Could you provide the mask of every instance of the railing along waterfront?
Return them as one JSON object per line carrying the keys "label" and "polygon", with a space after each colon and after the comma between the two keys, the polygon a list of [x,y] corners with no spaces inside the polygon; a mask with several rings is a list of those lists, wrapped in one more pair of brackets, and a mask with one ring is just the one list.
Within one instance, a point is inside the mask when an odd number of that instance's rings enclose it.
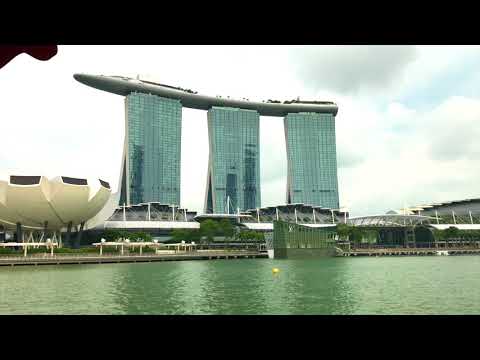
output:
{"label": "railing along waterfront", "polygon": [[441,252],[445,252],[450,255],[475,254],[480,254],[480,247],[476,246],[465,246],[461,247],[450,247],[446,248],[440,247],[427,247],[425,248],[417,247],[387,248],[368,248],[360,249],[358,248],[347,251],[340,251],[336,256],[407,256],[418,255],[422,256],[427,255],[437,255]]}
{"label": "railing along waterfront", "polygon": [[189,259],[216,258],[258,257],[266,254],[257,251],[238,249],[236,250],[229,249],[225,250],[213,250],[177,251],[169,253],[145,253],[141,254],[137,253],[106,253],[101,254],[97,253],[73,254],[35,254],[24,256],[21,254],[0,256],[0,264],[11,263],[24,263],[69,262],[93,261],[97,260],[101,262],[109,260],[124,260],[128,262],[129,259],[134,260],[144,260],[151,259],[152,261],[162,259],[174,259],[189,258]]}

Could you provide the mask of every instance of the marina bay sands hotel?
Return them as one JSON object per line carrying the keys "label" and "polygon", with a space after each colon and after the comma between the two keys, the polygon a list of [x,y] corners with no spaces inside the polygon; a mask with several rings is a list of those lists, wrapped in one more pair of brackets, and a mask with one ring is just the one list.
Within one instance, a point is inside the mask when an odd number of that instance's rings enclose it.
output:
{"label": "marina bay sands hotel", "polygon": [[207,110],[209,145],[209,157],[204,213],[224,213],[238,210],[243,211],[261,207],[259,119],[260,115],[283,117],[288,165],[286,199],[287,204],[300,203],[334,209],[339,209],[335,129],[335,117],[339,108],[332,102],[280,101],[254,102],[201,95],[190,90],[128,77],[77,74],[73,77],[81,83],[103,91],[125,96],[125,139],[122,168],[120,204],[131,205],[150,202],[158,202],[165,204],[180,205],[181,120],[183,107]]}

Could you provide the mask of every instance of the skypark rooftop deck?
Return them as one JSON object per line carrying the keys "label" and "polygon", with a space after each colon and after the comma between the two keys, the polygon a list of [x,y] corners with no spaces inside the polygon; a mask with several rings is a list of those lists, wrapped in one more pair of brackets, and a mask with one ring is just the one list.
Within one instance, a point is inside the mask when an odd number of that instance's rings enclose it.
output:
{"label": "skypark rooftop deck", "polygon": [[180,100],[183,107],[198,109],[207,110],[215,106],[257,110],[261,116],[285,116],[290,113],[326,113],[336,116],[338,109],[336,103],[325,101],[307,101],[293,100],[282,102],[275,100],[270,100],[266,102],[254,102],[252,101],[210,96],[198,94],[190,89],[185,89],[138,79],[132,79],[127,77],[80,74],[74,74],[74,78],[79,82],[97,89],[116,94],[126,96],[133,92],[148,93],[162,97]]}

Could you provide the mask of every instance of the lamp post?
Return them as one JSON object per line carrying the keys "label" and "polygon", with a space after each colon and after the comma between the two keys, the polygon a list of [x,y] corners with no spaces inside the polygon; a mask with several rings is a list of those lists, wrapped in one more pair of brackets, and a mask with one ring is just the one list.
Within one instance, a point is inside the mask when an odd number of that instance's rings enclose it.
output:
{"label": "lamp post", "polygon": [[[124,255],[124,245],[122,242],[121,249],[121,255]],[[124,242],[128,244],[130,241],[127,237]]]}
{"label": "lamp post", "polygon": [[50,247],[50,254],[53,258],[53,246],[52,242],[50,238],[48,238],[46,242],[47,242],[47,248]]}
{"label": "lamp post", "polygon": [[175,220],[175,208],[180,206],[173,204],[169,206],[172,208],[172,222],[176,221]]}
{"label": "lamp post", "polygon": [[100,256],[104,255],[103,254],[103,244],[107,241],[103,238],[101,239],[100,250]]}

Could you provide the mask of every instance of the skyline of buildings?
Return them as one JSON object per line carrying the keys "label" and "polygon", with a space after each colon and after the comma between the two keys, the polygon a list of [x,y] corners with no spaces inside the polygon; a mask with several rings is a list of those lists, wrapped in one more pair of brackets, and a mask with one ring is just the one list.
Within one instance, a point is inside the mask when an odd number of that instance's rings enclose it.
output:
{"label": "skyline of buildings", "polygon": [[[60,46],[58,55],[46,63],[38,62],[26,55],[21,55],[1,72],[5,98],[9,98],[2,107],[3,117],[9,133],[23,133],[23,147],[17,148],[12,138],[6,137],[3,143],[3,174],[43,174],[51,177],[61,172],[75,177],[98,175],[110,181],[114,190],[118,190],[124,133],[124,98],[82,86],[71,75],[77,72],[125,75],[135,79],[139,72],[142,79],[191,88],[205,94],[264,100],[268,99],[289,100],[299,96],[303,99],[331,99],[338,103],[340,111],[336,118],[337,150],[340,204],[353,209],[355,215],[384,212],[401,204],[473,197],[477,195],[474,185],[478,172],[475,167],[474,126],[478,106],[474,93],[470,94],[464,86],[467,79],[471,92],[475,67],[463,67],[461,59],[467,59],[471,66],[478,49],[455,48],[462,56],[451,56],[451,47],[409,47],[419,58],[404,68],[405,78],[396,67],[390,68],[397,76],[389,78],[389,62],[378,54],[391,54],[397,62],[396,48],[383,51],[385,47],[304,47],[313,60],[297,58],[285,62],[287,53],[302,53],[296,47],[188,47],[129,47],[125,46],[97,47]],[[185,108],[183,112],[181,179],[200,177],[200,181],[181,181],[181,205],[203,212],[208,158],[207,124],[204,111]],[[262,206],[272,206],[284,201],[287,178],[287,163],[282,118],[263,117],[260,125]],[[382,57],[382,76],[367,76],[369,67]],[[346,76],[345,65],[340,59],[360,64],[353,67],[356,77]],[[318,64],[311,78],[295,71],[296,67],[313,67]],[[451,119],[459,117],[458,131],[450,133]],[[434,60],[438,58],[446,63],[446,58],[454,60],[451,66],[443,68]],[[443,176],[450,169],[455,169],[456,176],[447,180]],[[448,73],[449,85],[444,87],[441,80],[444,73]],[[467,74],[458,77],[452,76],[459,69]],[[86,61],[77,62],[86,53],[91,54]],[[390,193],[392,184],[403,190]],[[405,176],[405,169],[415,172],[415,176]],[[420,70],[429,68],[430,78]],[[31,99],[25,107],[23,97]],[[375,81],[386,86],[376,88]],[[31,127],[34,131],[22,132]],[[339,56],[343,51],[349,56]],[[101,56],[93,61],[98,52]]]}
{"label": "skyline of buildings", "polygon": [[180,172],[181,150],[181,130],[182,106],[179,100],[163,98],[153,95],[134,92],[125,97],[125,131],[124,170],[120,184],[122,184],[120,204],[137,204],[147,202],[159,202],[180,205]]}
{"label": "skyline of buildings", "polygon": [[339,202],[337,168],[335,132],[335,118],[330,114],[306,113],[287,114],[284,120],[284,126],[287,155],[287,188],[286,203],[300,203],[339,209]]}
{"label": "skyline of buildings", "polygon": [[[193,91],[173,86],[119,76],[75,74],[73,78],[84,84],[105,91],[125,96],[125,140],[120,182],[121,186],[119,205],[127,205],[154,202],[180,207],[180,182],[182,107],[207,110],[209,153],[204,206],[205,213],[233,213],[261,207],[260,150],[259,122],[261,115],[284,117],[284,128],[287,153],[288,171],[285,200],[287,204],[301,203],[319,207],[338,209],[339,204],[335,132],[335,117],[339,108],[335,103],[328,101],[306,101],[294,100],[281,102],[274,100],[259,102],[201,95]],[[278,204],[284,203],[280,196]]]}
{"label": "skyline of buildings", "polygon": [[204,209],[206,213],[228,213],[261,207],[259,145],[259,115],[257,111],[232,108],[212,107],[208,112],[209,159],[205,205]]}

